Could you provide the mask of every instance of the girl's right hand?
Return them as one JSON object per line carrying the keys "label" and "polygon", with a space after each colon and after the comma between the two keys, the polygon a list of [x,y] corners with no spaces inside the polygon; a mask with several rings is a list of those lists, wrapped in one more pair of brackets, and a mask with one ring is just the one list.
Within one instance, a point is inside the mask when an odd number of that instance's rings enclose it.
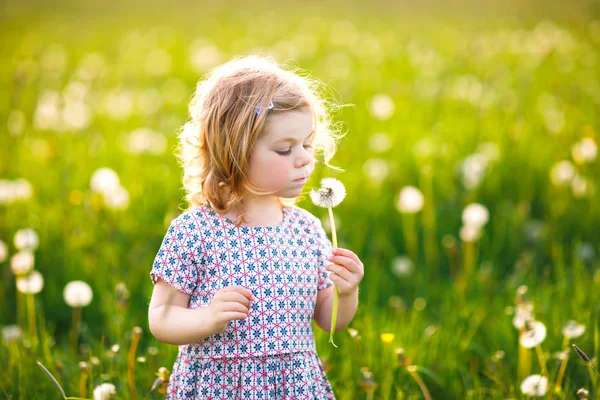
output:
{"label": "girl's right hand", "polygon": [[216,333],[224,333],[230,320],[239,320],[247,318],[251,305],[251,301],[255,300],[253,294],[247,289],[241,286],[231,286],[220,289],[216,292],[208,308],[215,322],[215,329]]}

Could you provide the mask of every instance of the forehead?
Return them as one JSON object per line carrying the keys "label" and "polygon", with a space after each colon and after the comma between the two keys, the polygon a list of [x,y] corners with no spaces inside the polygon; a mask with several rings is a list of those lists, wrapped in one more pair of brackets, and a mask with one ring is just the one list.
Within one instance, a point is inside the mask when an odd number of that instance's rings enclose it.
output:
{"label": "forehead", "polygon": [[292,111],[277,113],[268,116],[265,126],[264,138],[272,142],[276,142],[285,139],[305,140],[307,136],[311,134],[315,128],[314,113],[310,110],[303,110],[301,111]]}

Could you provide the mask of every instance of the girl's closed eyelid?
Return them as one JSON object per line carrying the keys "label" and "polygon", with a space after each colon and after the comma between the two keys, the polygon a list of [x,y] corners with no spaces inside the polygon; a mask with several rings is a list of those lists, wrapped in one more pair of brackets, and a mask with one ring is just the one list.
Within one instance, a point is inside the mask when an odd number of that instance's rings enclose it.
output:
{"label": "girl's closed eyelid", "polygon": [[[291,147],[290,149],[283,151],[276,151],[279,155],[286,156],[291,154],[291,149],[292,151]],[[309,145],[304,145],[305,148],[311,148],[313,147],[312,144],[307,144]]]}

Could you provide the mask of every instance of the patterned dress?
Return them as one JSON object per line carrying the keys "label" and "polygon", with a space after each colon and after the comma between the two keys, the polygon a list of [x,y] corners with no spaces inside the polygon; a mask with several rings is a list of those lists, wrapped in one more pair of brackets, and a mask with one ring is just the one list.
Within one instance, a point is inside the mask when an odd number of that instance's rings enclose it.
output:
{"label": "patterned dress", "polygon": [[237,227],[227,218],[219,214],[207,203],[188,210],[173,220],[156,255],[150,275],[154,284],[159,277],[190,297],[188,308],[195,309],[209,306],[216,291],[229,286],[243,286],[255,295],[247,319],[230,321],[224,333],[212,335],[196,343],[179,346],[179,353],[172,370],[166,399],[335,399],[334,394],[316,351],[312,323],[318,291],[333,285],[325,268],[332,246],[318,219],[307,211],[297,207],[283,207],[284,219],[280,225],[259,227],[245,226]]}

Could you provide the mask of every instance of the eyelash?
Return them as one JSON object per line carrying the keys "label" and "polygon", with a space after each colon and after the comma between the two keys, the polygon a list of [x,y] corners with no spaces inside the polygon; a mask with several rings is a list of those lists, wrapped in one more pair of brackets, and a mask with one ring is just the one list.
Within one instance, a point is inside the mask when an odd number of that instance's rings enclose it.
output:
{"label": "eyelash", "polygon": [[[291,153],[291,148],[286,151],[276,151],[279,155],[284,156],[290,155]],[[312,148],[312,145],[304,145],[305,148]]]}

